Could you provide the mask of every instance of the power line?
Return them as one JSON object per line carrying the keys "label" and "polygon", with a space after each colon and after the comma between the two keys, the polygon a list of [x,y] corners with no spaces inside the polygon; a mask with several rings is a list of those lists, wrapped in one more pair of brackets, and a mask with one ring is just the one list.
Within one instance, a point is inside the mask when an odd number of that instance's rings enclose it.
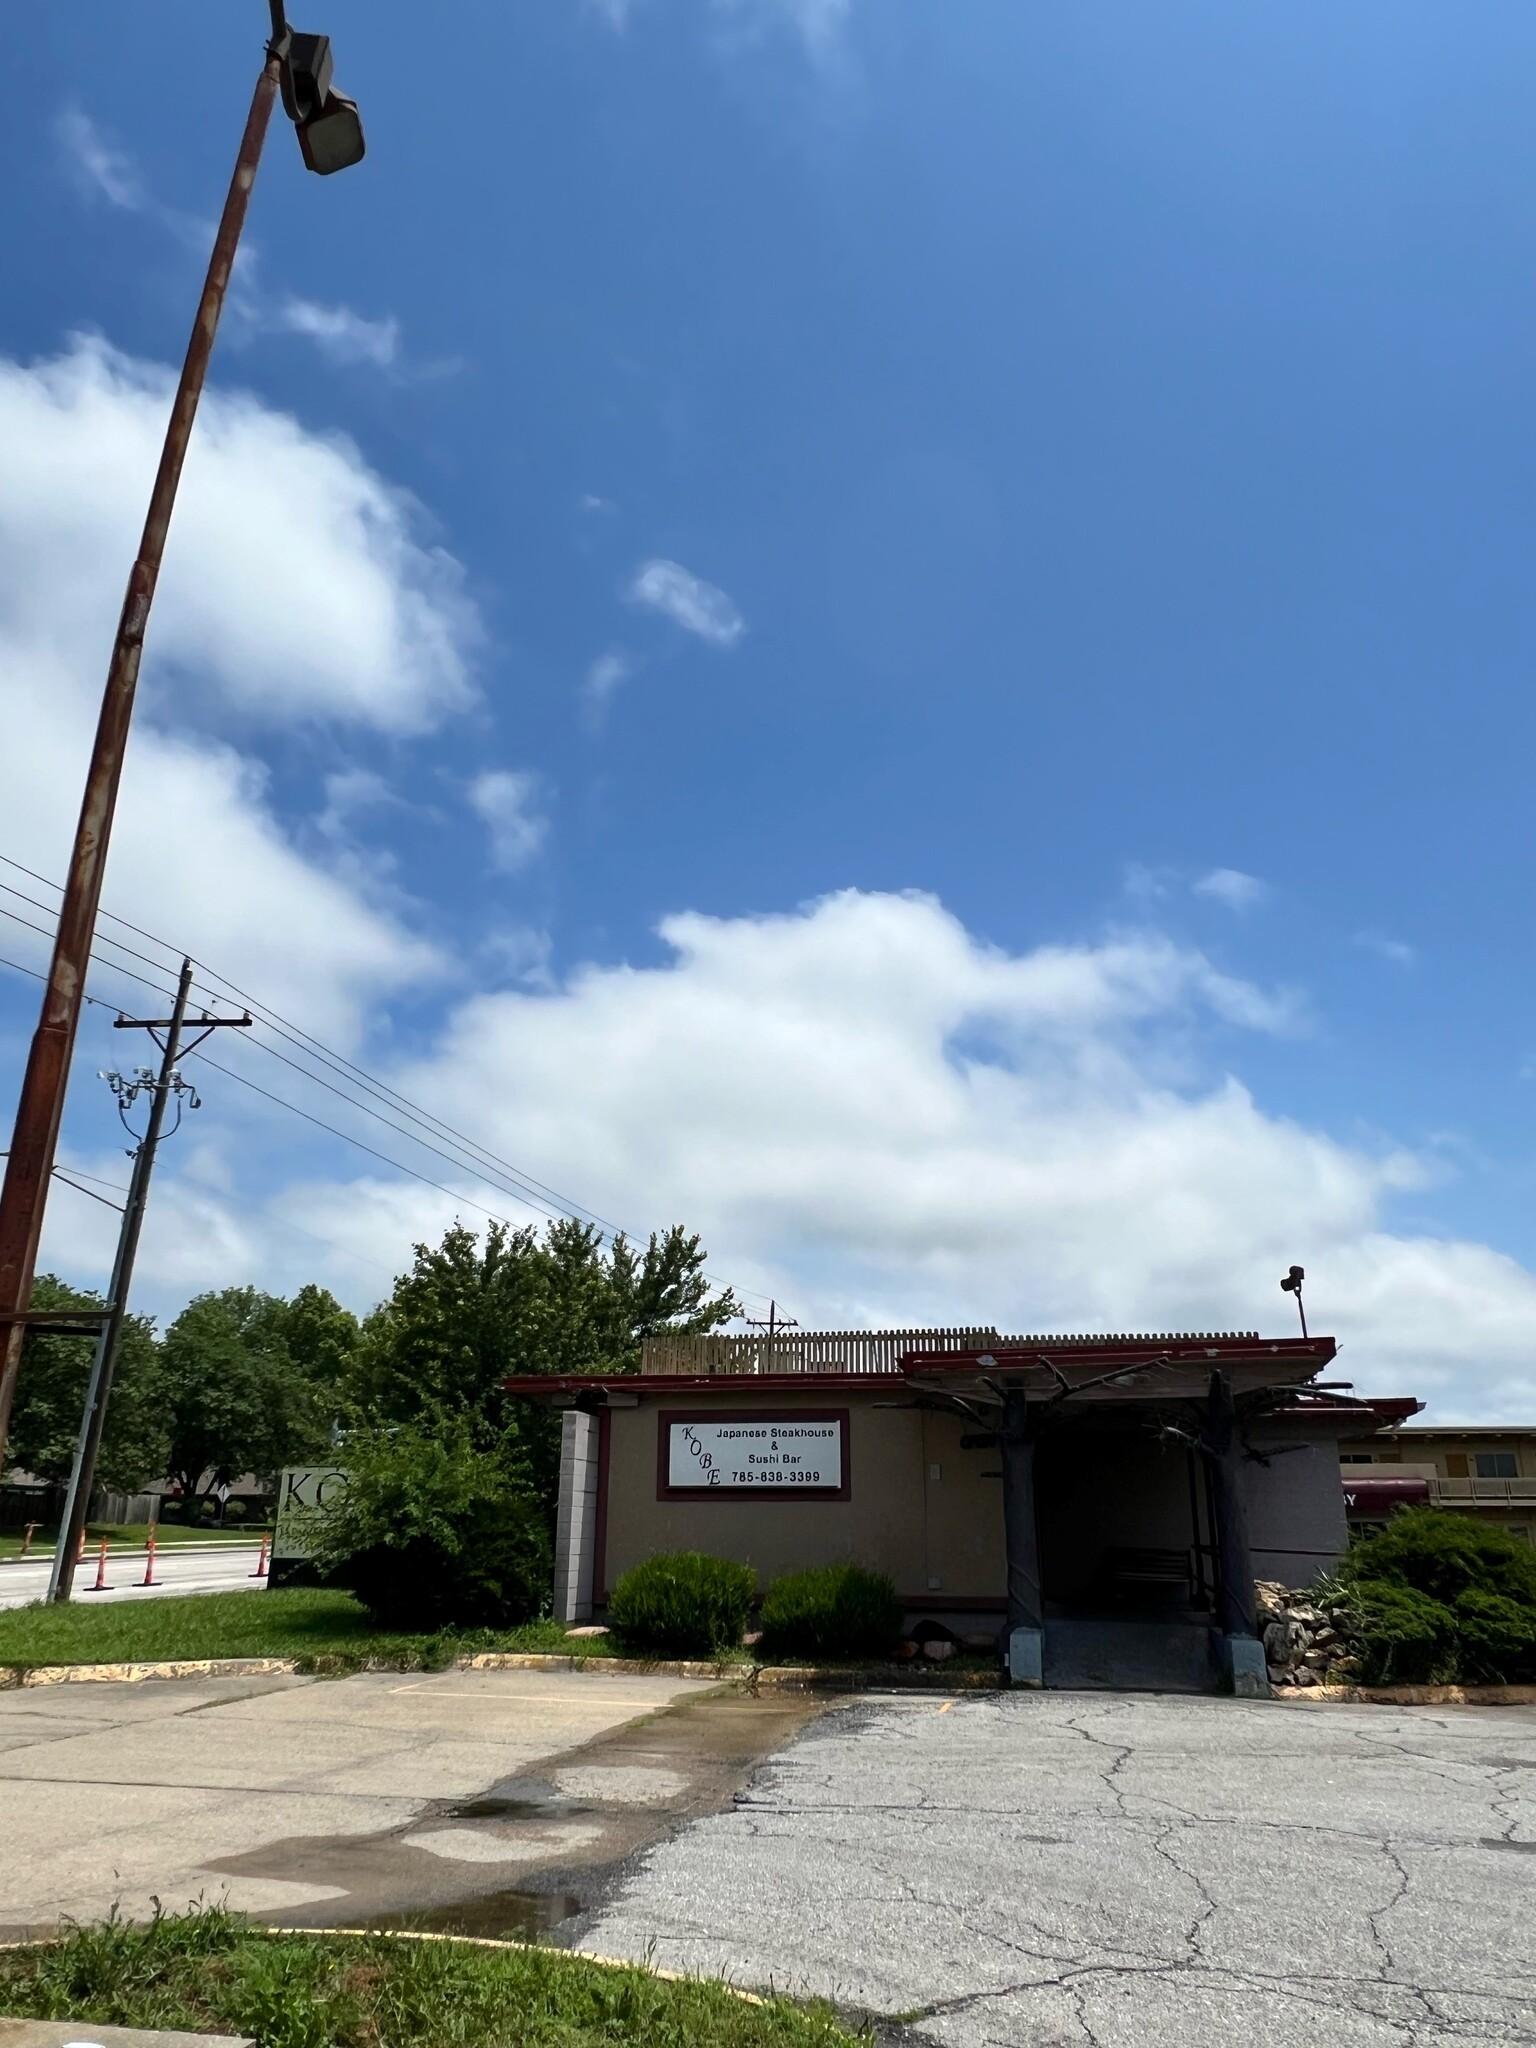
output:
{"label": "power line", "polygon": [[514,1229],[511,1220],[404,1164],[378,1151],[361,1140],[264,1088],[244,1075],[214,1059],[205,1052],[199,1051],[194,1055],[217,1070],[258,1094],[397,1170],[418,1180],[457,1201],[462,1201],[498,1223]]}
{"label": "power line", "polygon": [[[628,1231],[544,1183],[417,1104],[221,974],[198,962],[208,980],[193,984],[216,1002],[242,1001],[259,1022],[309,1060],[315,1060],[453,1147],[452,1153],[399,1124],[259,1038],[251,1042],[305,1078],[441,1159],[481,1178],[523,1206],[552,1219],[564,1215],[596,1227],[600,1242],[622,1236],[637,1242],[642,1234]],[[384,1163],[510,1227],[516,1227],[492,1211],[302,1109],[212,1059],[210,1063],[260,1095]],[[93,951],[92,959],[99,965],[169,996],[171,989]],[[170,952],[170,942],[104,909],[100,916]],[[59,885],[2,853],[0,862],[60,895]],[[168,974],[171,969],[106,934],[102,942]],[[51,940],[53,933],[0,904],[0,914]],[[0,889],[46,912],[50,907],[1,882]],[[730,1284],[706,1272],[708,1284],[726,1291]],[[762,1300],[754,1289],[730,1289],[743,1298]],[[38,979],[46,978],[16,962],[0,961]],[[114,1007],[88,996],[102,1008]]]}
{"label": "power line", "polygon": [[[117,973],[135,981],[159,994],[168,995],[175,993],[163,984],[154,982],[130,969],[93,951],[89,958],[105,970]],[[52,942],[54,933],[46,927],[40,926],[0,903],[0,915],[36,933]],[[46,976],[26,967],[19,970],[33,975],[46,981]],[[100,1007],[109,1008],[119,1007],[94,998],[87,998],[98,1002]]]}

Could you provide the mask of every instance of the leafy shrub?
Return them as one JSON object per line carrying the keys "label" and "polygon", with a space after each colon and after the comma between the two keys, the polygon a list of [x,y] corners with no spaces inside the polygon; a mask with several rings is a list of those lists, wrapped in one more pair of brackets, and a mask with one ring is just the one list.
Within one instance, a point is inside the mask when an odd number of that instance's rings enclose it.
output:
{"label": "leafy shrub", "polygon": [[1372,1684],[1445,1682],[1456,1675],[1456,1615],[1449,1606],[1410,1586],[1383,1580],[1364,1580],[1352,1589],[1361,1622],[1359,1650],[1362,1679]]}
{"label": "leafy shrub", "polygon": [[1536,1551],[1506,1531],[1468,1516],[1426,1507],[1400,1511],[1382,1532],[1356,1546],[1339,1573],[1341,1585],[1361,1616],[1361,1674],[1369,1682],[1513,1682],[1536,1676]]}
{"label": "leafy shrub", "polygon": [[1501,1593],[1468,1591],[1455,1603],[1461,1638],[1461,1665],[1464,1676],[1473,1681],[1507,1683],[1524,1676],[1536,1675],[1536,1604],[1523,1605]]}
{"label": "leafy shrub", "polygon": [[247,1518],[248,1510],[246,1501],[238,1499],[231,1499],[226,1503],[222,1520],[226,1524],[243,1522]]}
{"label": "leafy shrub", "polygon": [[312,1516],[304,1533],[317,1565],[337,1584],[353,1591],[381,1627],[410,1631],[508,1627],[536,1618],[547,1606],[552,1566],[548,1533],[539,1505],[529,1494],[520,1471],[499,1454],[476,1446],[463,1422],[448,1420],[354,1434],[346,1443],[348,1486],[343,1496]]}
{"label": "leafy shrub", "polygon": [[848,1656],[877,1657],[891,1653],[901,1635],[903,1611],[892,1580],[885,1576],[850,1564],[817,1567],[779,1578],[770,1587],[762,1608],[763,1647],[775,1654],[812,1658]]}
{"label": "leafy shrub", "polygon": [[745,1630],[755,1592],[755,1576],[750,1567],[696,1552],[655,1555],[625,1573],[611,1591],[608,1610],[611,1623],[638,1645],[662,1653],[677,1655],[707,1654],[738,1645]]}

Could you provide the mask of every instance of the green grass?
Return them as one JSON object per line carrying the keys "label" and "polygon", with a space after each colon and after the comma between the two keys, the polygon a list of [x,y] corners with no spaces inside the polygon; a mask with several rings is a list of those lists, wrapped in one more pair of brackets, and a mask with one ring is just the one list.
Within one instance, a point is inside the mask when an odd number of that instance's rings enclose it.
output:
{"label": "green grass", "polygon": [[493,1950],[450,1942],[417,1942],[380,1935],[340,1938],[265,1935],[217,1908],[135,1927],[117,1922],[78,1930],[46,1947],[0,1953],[0,2011],[25,2018],[248,2035],[265,2048],[549,2048],[854,2048],[869,2041],[841,2027],[829,2008],[777,1999],[748,2003],[716,1983],[663,1981],[640,1969],[611,1969],[557,1949]]}
{"label": "green grass", "polygon": [[445,1666],[457,1655],[489,1650],[574,1653],[588,1657],[623,1654],[612,1638],[567,1640],[563,1624],[547,1620],[504,1632],[445,1632],[435,1635],[391,1633],[378,1629],[350,1593],[328,1589],[284,1588],[169,1597],[92,1605],[86,1599],[55,1607],[34,1604],[0,1613],[0,1666],[244,1657],[291,1657],[326,1668],[345,1668],[371,1658]]}
{"label": "green grass", "polygon": [[[94,1605],[86,1597],[53,1608],[39,1603],[0,1612],[0,1668],[71,1664],[270,1657],[298,1659],[303,1668],[343,1672],[370,1660],[430,1669],[446,1668],[458,1656],[486,1652],[552,1653],[590,1659],[654,1656],[616,1635],[571,1640],[563,1623],[548,1618],[505,1631],[444,1631],[434,1634],[391,1632],[378,1628],[351,1593],[324,1588],[280,1588],[143,1599]],[[906,1666],[935,1676],[996,1668],[996,1658],[964,1652],[946,1664]],[[750,1664],[755,1654],[739,1649],[711,1661]],[[859,1668],[859,1659],[827,1658],[838,1668]],[[808,1659],[784,1659],[786,1665],[804,1665]]]}
{"label": "green grass", "polygon": [[[191,1542],[240,1542],[258,1545],[264,1533],[271,1534],[261,1524],[231,1525],[225,1530],[161,1523],[155,1529],[158,1549]],[[92,1524],[87,1524],[87,1551],[93,1554],[103,1537],[109,1541],[110,1552],[143,1550],[148,1536],[148,1524]],[[56,1527],[39,1527],[35,1532],[28,1557],[51,1557],[58,1536]],[[0,1534],[0,1558],[19,1556],[23,1539],[21,1530],[8,1530]]]}

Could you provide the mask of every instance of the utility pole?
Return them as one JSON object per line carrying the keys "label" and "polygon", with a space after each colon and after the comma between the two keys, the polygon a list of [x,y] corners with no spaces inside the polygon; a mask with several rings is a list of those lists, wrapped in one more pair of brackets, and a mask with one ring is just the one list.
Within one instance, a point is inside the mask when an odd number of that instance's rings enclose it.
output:
{"label": "utility pole", "polygon": [[775,1358],[775,1337],[778,1330],[799,1328],[798,1320],[791,1318],[778,1318],[776,1308],[776,1301],[770,1300],[770,1316],[766,1319],[743,1318],[751,1328],[767,1329],[767,1354],[768,1362],[765,1370],[772,1372]]}
{"label": "utility pole", "polygon": [[0,1200],[0,1471],[28,1321],[47,1327],[51,1318],[30,1313],[33,1281],[94,933],[148,622],[189,442],[269,121],[280,89],[307,167],[323,176],[361,160],[365,147],[355,104],[331,89],[332,62],[329,38],[290,31],[281,0],[269,0],[272,29],[218,228],[160,457],[137,558],[130,573],[110,662],[38,1023],[25,1069]]}
{"label": "utility pole", "polygon": [[163,1049],[158,1078],[141,1069],[139,1079],[128,1084],[118,1075],[111,1076],[125,1128],[127,1108],[140,1092],[150,1095],[146,1128],[133,1153],[133,1166],[108,1296],[107,1314],[98,1334],[60,1532],[55,1550],[47,1598],[51,1603],[70,1599],[77,1557],[85,1525],[150,1184],[169,1099],[178,1097],[178,1129],[181,1098],[190,1096],[190,1107],[199,1107],[197,1097],[179,1075],[177,1061],[218,1028],[251,1026],[251,1017],[215,1018],[204,1015],[198,1022],[199,1035],[184,1049],[182,1040],[194,972],[191,959],[184,959],[170,1019],[116,1019],[116,1029],[147,1029]]}

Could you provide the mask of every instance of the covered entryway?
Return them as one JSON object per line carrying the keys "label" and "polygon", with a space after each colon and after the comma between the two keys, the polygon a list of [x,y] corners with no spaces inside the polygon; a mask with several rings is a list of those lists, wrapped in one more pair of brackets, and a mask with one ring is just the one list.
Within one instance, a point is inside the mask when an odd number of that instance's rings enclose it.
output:
{"label": "covered entryway", "polygon": [[1216,1683],[1217,1665],[1213,1644],[1216,1561],[1203,1460],[1195,1448],[1150,1426],[1127,1427],[1122,1417],[1065,1412],[1056,1427],[1040,1437],[1035,1459],[1036,1511],[1039,1530],[1044,1643],[1043,1679],[1047,1687],[1206,1692]]}

